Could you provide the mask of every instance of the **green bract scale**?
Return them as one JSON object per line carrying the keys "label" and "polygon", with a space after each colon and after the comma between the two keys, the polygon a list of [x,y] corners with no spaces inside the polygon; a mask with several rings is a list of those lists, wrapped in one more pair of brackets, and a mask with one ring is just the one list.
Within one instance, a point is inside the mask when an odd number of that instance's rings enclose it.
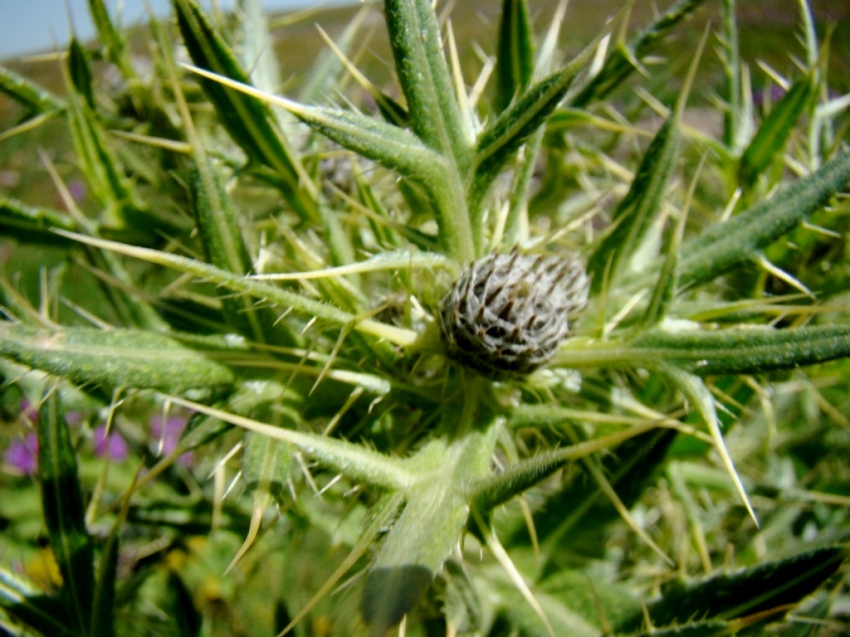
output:
{"label": "green bract scale", "polygon": [[487,377],[501,379],[526,375],[547,363],[569,332],[572,319],[586,305],[589,282],[583,265],[576,259],[542,255],[523,255],[516,248],[508,254],[495,252],[475,261],[468,267],[443,299],[439,314],[440,330],[449,356]]}

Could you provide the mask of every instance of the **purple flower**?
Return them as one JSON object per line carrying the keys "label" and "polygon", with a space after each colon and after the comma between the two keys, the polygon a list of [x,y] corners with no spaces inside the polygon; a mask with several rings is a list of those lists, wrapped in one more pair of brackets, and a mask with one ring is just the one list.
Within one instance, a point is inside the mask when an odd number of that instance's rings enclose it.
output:
{"label": "purple flower", "polygon": [[35,433],[30,433],[22,440],[13,440],[4,455],[4,461],[8,464],[16,469],[20,474],[25,476],[34,474],[37,470],[38,466],[38,440]]}
{"label": "purple flower", "polygon": [[[160,413],[151,418],[150,425],[158,453],[165,455],[169,454],[176,448],[181,436],[187,425],[188,421],[188,417],[184,415],[171,415],[164,419]],[[177,462],[188,466],[192,461],[194,455],[190,452],[181,455]]]}
{"label": "purple flower", "polygon": [[93,433],[94,451],[95,455],[102,457],[107,455],[112,461],[121,462],[127,458],[129,451],[128,444],[122,436],[116,432],[107,433],[107,428],[105,424],[96,428]]}

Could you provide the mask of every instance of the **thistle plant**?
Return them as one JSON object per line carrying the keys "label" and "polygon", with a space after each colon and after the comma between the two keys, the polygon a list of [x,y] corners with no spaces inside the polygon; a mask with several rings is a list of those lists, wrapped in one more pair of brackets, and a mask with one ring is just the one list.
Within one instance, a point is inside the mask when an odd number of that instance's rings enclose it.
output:
{"label": "thistle plant", "polygon": [[[72,42],[57,62],[65,89],[53,92],[19,72],[3,68],[5,173],[22,175],[0,201],[4,254],[0,335],[3,377],[0,622],[5,635],[131,635],[612,635],[845,634],[848,626],[848,354],[846,233],[850,176],[846,84],[830,92],[830,39],[801,0],[796,66],[752,68],[740,55],[735,3],[680,0],[649,16],[641,2],[615,16],[577,51],[558,43],[571,24],[565,4],[552,11],[548,31],[537,33],[526,0],[503,0],[494,43],[462,40],[450,15],[428,0],[390,0],[356,11],[310,70],[291,83],[285,55],[277,57],[258,1],[242,0],[234,16],[207,13],[193,0],[173,0],[173,16],[145,26],[143,58],[100,0],[89,1],[98,42]],[[383,40],[368,38],[376,15],[385,22],[391,78],[366,67]],[[707,110],[717,115],[714,129],[688,123]],[[34,173],[50,179],[51,189],[35,188]]]}

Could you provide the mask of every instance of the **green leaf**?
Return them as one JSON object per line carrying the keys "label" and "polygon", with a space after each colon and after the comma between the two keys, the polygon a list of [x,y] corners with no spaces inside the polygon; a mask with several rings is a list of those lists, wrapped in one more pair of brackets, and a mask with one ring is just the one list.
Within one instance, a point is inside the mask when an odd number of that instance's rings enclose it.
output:
{"label": "green leaf", "polygon": [[470,207],[475,213],[473,224],[480,223],[480,203],[493,180],[520,147],[547,119],[563,98],[576,75],[592,57],[597,42],[604,36],[604,31],[566,66],[534,84],[526,91],[486,129],[479,134],[474,161],[474,180],[470,190]]}
{"label": "green leaf", "polygon": [[253,432],[291,445],[331,470],[336,471],[354,480],[358,480],[371,485],[391,490],[406,491],[414,481],[414,476],[400,460],[367,448],[362,445],[317,434],[301,432],[260,422],[174,396],[169,396],[171,401]]}
{"label": "green leaf", "polygon": [[619,339],[607,341],[589,341],[577,338],[567,342],[556,356],[553,363],[569,368],[609,366],[621,368],[644,368],[667,364],[699,376],[735,374],[753,374],[812,365],[850,356],[850,326],[838,325],[779,329],[743,326],[739,328],[711,331],[699,329],[673,329],[659,328],[630,339]]}
{"label": "green leaf", "polygon": [[60,597],[71,618],[71,623],[77,633],[85,635],[90,629],[95,585],[94,578],[94,553],[92,543],[85,524],[85,506],[77,472],[76,456],[71,440],[68,425],[60,409],[58,391],[51,391],[44,399],[40,408],[37,430],[38,438],[38,472],[44,521],[52,551],[57,563],[62,579]]}
{"label": "green leaf", "polygon": [[[646,151],[627,195],[615,210],[612,219],[614,226],[588,260],[588,272],[592,277],[591,291],[597,294],[622,272],[623,256],[637,254],[642,242],[663,205],[666,189],[674,169],[679,147],[681,120],[684,114],[688,98],[709,32],[707,28],[696,49],[685,81],[672,111]],[[672,297],[672,285],[677,264],[675,253],[668,251],[646,319],[650,321],[655,321],[662,310],[664,296]]]}
{"label": "green leaf", "polygon": [[[237,275],[249,275],[253,270],[253,264],[234,213],[232,203],[213,165],[203,153],[197,153],[197,162],[190,179],[193,207],[197,221],[198,230],[208,259],[211,264]],[[247,338],[260,343],[273,342],[279,345],[294,345],[296,341],[286,328],[285,324],[277,321],[277,316],[268,308],[258,308],[251,297],[226,293],[222,295],[221,302],[228,323],[238,332]]]}
{"label": "green leaf", "polygon": [[269,94],[237,81],[196,67],[188,67],[197,74],[266,103],[282,107],[328,138],[363,156],[376,161],[423,185],[430,196],[438,223],[440,240],[446,252],[462,262],[472,260],[474,255],[473,238],[468,218],[465,198],[458,171],[452,166],[450,157],[443,157],[427,147],[418,137],[411,132],[352,111],[333,108],[306,106],[282,97]]}
{"label": "green leaf", "polygon": [[464,129],[446,61],[442,50],[441,37],[431,0],[386,0],[384,10],[398,78],[406,98],[412,130],[424,143],[446,159],[450,158],[462,176],[469,168],[472,153],[470,132]]}
{"label": "green leaf", "polygon": [[348,327],[364,333],[368,333],[396,344],[404,346],[412,345],[418,338],[418,334],[410,330],[386,324],[367,318],[361,318],[324,303],[275,286],[246,278],[196,260],[168,253],[61,231],[55,231],[59,234],[89,245],[115,252],[184,272],[239,293],[244,293],[277,305],[307,314],[312,318],[320,318],[342,327]]}
{"label": "green leaf", "polygon": [[783,154],[788,139],[796,124],[803,114],[813,108],[819,82],[816,68],[796,79],[788,91],[770,111],[741,157],[739,172],[745,185],[752,187],[758,178],[775,159]]}
{"label": "green leaf", "polygon": [[143,206],[135,199],[131,186],[124,177],[116,157],[107,144],[105,133],[93,110],[79,94],[72,92],[68,98],[68,120],[80,169],[86,179],[92,194],[104,208],[101,220],[101,224],[117,229],[125,228],[127,224],[127,216],[131,209],[141,210]]}
{"label": "green leaf", "polygon": [[[274,169],[281,181],[284,193],[295,209],[306,218],[315,218],[317,214],[316,203],[316,192],[293,150],[278,129],[271,111],[266,105],[216,81],[203,79],[202,86],[216,110],[223,125],[231,137],[245,152],[251,160]],[[190,55],[196,66],[243,84],[247,84],[251,81],[238,63],[231,50],[208,21],[195,0],[173,0],[180,31]]]}
{"label": "green leaf", "polygon": [[469,510],[468,505],[462,495],[451,489],[446,489],[443,481],[436,480],[409,494],[404,510],[392,529],[367,576],[363,594],[362,613],[372,635],[383,635],[409,611],[430,583],[444,561],[456,547],[467,521]]}
{"label": "green leaf", "polygon": [[[567,486],[548,496],[534,517],[534,527],[540,546],[553,548],[561,545],[568,537],[571,548],[591,557],[594,551],[599,550],[598,537],[600,529],[620,518],[615,508],[605,496],[597,483],[589,479],[573,479]],[[655,429],[634,437],[611,449],[611,454],[601,454],[600,467],[626,508],[630,509],[640,496],[664,459],[667,450],[674,440],[676,432],[668,429]],[[548,408],[539,405],[541,419],[532,420],[528,418],[535,410],[524,410],[523,422],[536,423],[540,428],[551,425],[551,420],[546,419]],[[529,541],[527,526],[516,529],[510,541],[510,545],[526,545]]]}
{"label": "green leaf", "polygon": [[447,444],[441,440],[434,440],[405,463],[414,470],[416,478],[405,491],[406,507],[392,528],[367,576],[362,605],[364,618],[369,625],[371,634],[382,635],[402,619],[434,577],[460,540],[469,517],[469,503],[466,494],[457,486],[474,478],[481,478],[490,471],[490,458],[498,427],[491,427],[486,431],[473,433]]}
{"label": "green leaf", "polygon": [[33,585],[4,568],[0,567],[0,609],[11,617],[18,620],[30,628],[46,635],[53,635],[62,636],[74,634],[69,615],[59,600],[48,596]]}
{"label": "green leaf", "polygon": [[673,27],[693,13],[704,0],[680,0],[673,5],[650,26],[633,39],[628,45],[620,43],[611,51],[602,68],[571,102],[570,106],[583,107],[593,101],[602,99],[621,84],[635,70],[639,68],[640,62],[657,42],[666,37]]}
{"label": "green leaf", "polygon": [[468,262],[474,259],[483,248],[484,226],[471,220],[465,186],[473,157],[473,132],[465,125],[443,53],[440,34],[434,9],[430,0],[386,0],[384,8],[388,32],[398,78],[406,98],[411,129],[420,140],[440,158],[440,163],[444,168],[436,182],[428,180],[427,175],[418,175],[416,180],[427,185],[439,228],[441,242],[447,254],[461,262]]}
{"label": "green leaf", "polygon": [[14,236],[17,241],[29,241],[46,244],[69,243],[66,239],[50,231],[51,227],[71,231],[77,227],[66,213],[54,209],[30,206],[14,198],[0,196],[0,233]]}
{"label": "green leaf", "polygon": [[721,39],[721,52],[726,89],[726,103],[723,113],[724,118],[723,139],[725,145],[733,151],[739,149],[744,141],[740,138],[744,123],[744,107],[742,97],[742,83],[738,33],[735,9],[735,0],[723,0],[722,4],[723,22],[723,35]]}
{"label": "green leaf", "polygon": [[504,0],[496,55],[495,72],[497,81],[495,107],[498,112],[506,109],[514,97],[522,93],[528,86],[531,81],[534,69],[534,45],[526,0]]}
{"label": "green leaf", "polygon": [[66,105],[64,101],[32,81],[21,76],[10,69],[0,66],[0,91],[37,114],[63,110]]}
{"label": "green leaf", "polygon": [[738,265],[751,259],[753,255],[792,229],[809,215],[823,206],[850,182],[850,152],[846,152],[825,163],[816,171],[777,192],[769,199],[761,201],[727,221],[713,225],[701,235],[683,245],[680,266],[680,285],[685,288],[711,280]]}
{"label": "green leaf", "polygon": [[105,2],[101,0],[88,0],[89,13],[97,31],[98,37],[104,48],[105,57],[117,66],[126,81],[137,77],[130,62],[125,39],[120,31],[116,29],[109,15]]}
{"label": "green leaf", "polygon": [[151,388],[178,393],[193,388],[216,388],[232,385],[236,380],[235,372],[225,364],[228,357],[244,357],[245,350],[217,338],[175,334],[169,335],[151,332],[120,329],[104,330],[86,327],[43,328],[5,322],[0,324],[0,354],[30,367],[43,370],[82,385],[97,385],[111,389],[121,387]]}
{"label": "green leaf", "polygon": [[[697,582],[677,584],[664,591],[661,598],[648,607],[649,616],[653,626],[663,627],[678,623],[685,624],[697,618],[730,620],[789,605],[794,605],[813,592],[842,565],[847,556],[847,550],[842,547],[825,547],[794,556],[765,563],[730,574],[722,573]],[[637,629],[643,616],[637,616],[617,628],[623,632]],[[779,619],[780,615],[773,615],[771,619]]]}
{"label": "green leaf", "polygon": [[500,473],[486,477],[467,481],[466,490],[475,508],[483,513],[487,513],[494,508],[535,485],[569,462],[585,457],[598,451],[602,451],[653,429],[657,426],[653,423],[634,426],[627,430],[572,445],[568,447],[539,453],[530,458],[524,459],[509,466]]}
{"label": "green leaf", "polygon": [[84,98],[86,103],[91,109],[95,108],[92,72],[90,65],[89,56],[87,52],[80,44],[76,38],[72,38],[69,44],[68,58],[67,63],[69,75],[76,91]]}
{"label": "green leaf", "polygon": [[679,118],[675,112],[668,117],[645,153],[628,193],[613,212],[613,228],[604,238],[588,260],[587,270],[591,278],[592,294],[598,294],[604,285],[621,271],[623,257],[634,253],[653,220],[653,215],[661,208],[667,185],[674,168],[680,139]]}

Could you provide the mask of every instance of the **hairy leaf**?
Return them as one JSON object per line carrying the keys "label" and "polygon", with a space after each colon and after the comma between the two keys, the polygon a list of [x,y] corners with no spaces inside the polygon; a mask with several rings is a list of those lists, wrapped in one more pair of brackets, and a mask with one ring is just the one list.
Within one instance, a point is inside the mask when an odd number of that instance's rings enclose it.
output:
{"label": "hairy leaf", "polygon": [[[771,561],[730,574],[722,573],[697,582],[676,584],[664,591],[661,598],[649,607],[649,616],[654,627],[663,627],[678,623],[682,624],[698,619],[711,619],[730,620],[797,603],[816,589],[839,568],[847,556],[846,549],[841,547],[825,547],[783,559]],[[618,627],[623,632],[636,629],[643,618],[638,616]],[[769,619],[778,619],[779,615],[771,615]]]}
{"label": "hairy leaf", "polygon": [[36,113],[42,113],[63,110],[66,105],[64,101],[32,81],[5,67],[0,67],[0,91],[21,104],[27,107]]}
{"label": "hairy leaf", "polygon": [[692,14],[704,0],[679,0],[666,11],[651,25],[627,44],[620,43],[607,58],[602,68],[571,102],[571,106],[582,107],[595,100],[601,99],[622,84],[639,66],[641,61],[656,43],[666,37],[675,26]]}
{"label": "hairy leaf", "polygon": [[699,376],[730,374],[752,374],[816,364],[850,356],[850,326],[838,325],[780,329],[761,327],[749,327],[712,331],[696,329],[676,331],[660,328],[630,339],[590,342],[579,339],[568,341],[554,359],[556,364],[571,368],[604,366],[625,367],[655,367],[662,364],[667,364]]}
{"label": "hairy leaf", "polygon": [[0,354],[27,366],[43,370],[83,385],[92,384],[111,389],[121,387],[151,388],[179,392],[192,388],[215,388],[232,385],[236,379],[235,372],[226,365],[228,357],[245,355],[243,350],[229,346],[223,339],[120,329],[106,330],[84,327],[42,328],[5,322],[0,324]]}
{"label": "hairy leaf", "polygon": [[[271,168],[275,171],[291,204],[305,217],[312,218],[316,215],[316,193],[311,191],[312,183],[307,176],[296,155],[278,129],[270,110],[266,105],[216,81],[205,79],[201,84],[217,111],[225,128],[236,143],[240,145],[251,160]],[[194,0],[173,0],[181,33],[190,55],[196,66],[243,84],[249,84],[249,78],[226,43],[214,29]]]}
{"label": "hairy leaf", "polygon": [[[495,178],[520,147],[547,119],[563,98],[576,75],[592,57],[594,47],[603,34],[600,34],[595,41],[588,46],[564,67],[529,87],[506,111],[502,112],[492,125],[479,134],[474,160],[474,180],[470,190],[470,208],[479,213],[482,198]],[[473,223],[480,223],[480,216],[475,216]]]}
{"label": "hairy leaf", "polygon": [[753,186],[758,178],[773,160],[784,152],[786,142],[799,118],[808,110],[812,108],[818,85],[818,74],[814,70],[797,78],[788,91],[770,111],[741,157],[740,170],[741,178],[747,186]]}
{"label": "hairy leaf", "polygon": [[447,64],[442,50],[441,39],[435,13],[429,0],[387,0],[385,4],[385,15],[398,78],[407,100],[411,128],[422,141],[444,158],[450,159],[462,175],[467,171],[471,157],[471,143],[463,125],[451,81]]}
{"label": "hairy leaf", "polygon": [[825,163],[816,171],[777,192],[769,199],[761,201],[727,221],[713,225],[701,235],[683,244],[680,265],[680,286],[688,287],[708,281],[751,259],[753,255],[795,227],[798,223],[823,206],[850,182],[850,152],[845,152]]}
{"label": "hairy leaf", "polygon": [[534,46],[526,0],[504,0],[503,4],[496,58],[495,70],[497,82],[497,91],[495,105],[498,112],[507,108],[513,98],[525,90],[531,81],[534,68]]}

